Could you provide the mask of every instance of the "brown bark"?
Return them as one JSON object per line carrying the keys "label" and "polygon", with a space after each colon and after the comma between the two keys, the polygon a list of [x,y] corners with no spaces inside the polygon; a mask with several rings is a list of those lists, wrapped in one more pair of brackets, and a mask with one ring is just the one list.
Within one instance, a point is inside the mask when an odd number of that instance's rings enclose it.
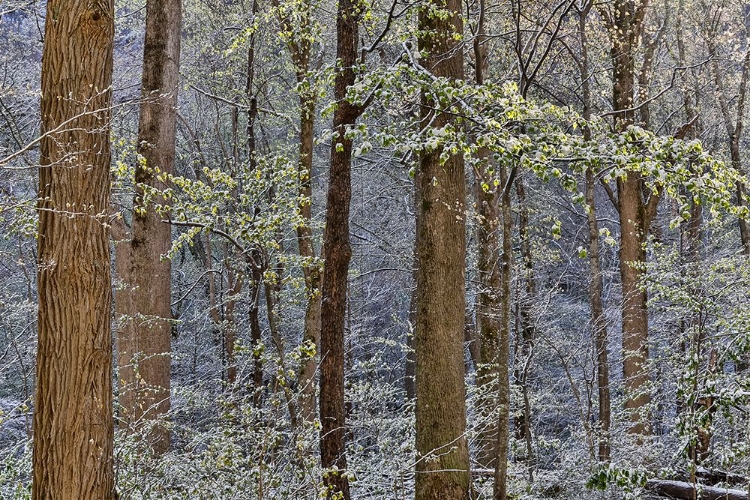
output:
{"label": "brown bark", "polygon": [[588,255],[589,259],[589,298],[591,309],[591,324],[596,363],[598,402],[599,415],[598,457],[599,462],[608,462],[611,454],[610,438],[611,418],[611,397],[609,383],[608,341],[607,321],[605,315],[602,301],[603,283],[600,257],[598,221],[596,215],[595,192],[595,182],[593,173],[589,168],[586,172],[586,202],[588,206],[587,216],[589,233]]}
{"label": "brown bark", "polygon": [[114,7],[112,1],[88,3],[65,0],[48,1],[42,64],[41,98],[42,136],[40,144],[38,270],[39,309],[38,318],[37,386],[35,395],[32,494],[33,500],[101,500],[114,498],[112,395],[111,286],[108,220],[110,185],[110,145],[109,141],[114,22]]}
{"label": "brown bark", "polygon": [[[263,362],[260,346],[262,339],[260,324],[260,292],[263,279],[262,259],[259,248],[255,247],[250,251],[250,256],[245,259],[250,279],[248,285],[248,293],[250,297],[250,303],[248,309],[248,318],[250,325],[250,346],[253,352],[253,405],[260,408],[263,392]],[[247,49],[247,79],[245,83],[245,97],[248,101],[246,138],[247,142],[247,160],[251,171],[257,167],[256,153],[255,122],[258,117],[258,101],[253,87],[255,79],[255,34],[253,30]],[[252,10],[254,17],[258,15],[258,2],[253,0]],[[256,206],[255,210],[256,216],[261,210]]]}
{"label": "brown bark", "polygon": [[262,332],[259,320],[260,286],[262,275],[259,269],[250,262],[251,272],[251,281],[249,287],[250,301],[248,314],[251,338],[251,347],[253,354],[253,403],[256,408],[260,406],[262,397],[263,379],[263,371],[262,354],[260,349],[260,345],[262,341]]}
{"label": "brown bark", "polygon": [[324,480],[328,490],[327,495],[329,499],[338,494],[345,500],[350,498],[345,449],[346,436],[344,375],[345,347],[344,333],[347,298],[347,278],[351,253],[349,238],[349,219],[351,195],[351,164],[353,143],[347,132],[361,113],[361,109],[346,100],[347,89],[356,82],[355,67],[357,60],[359,5],[352,0],[339,0],[337,15],[337,70],[334,82],[334,97],[337,103],[333,118],[333,137],[331,147],[323,252],[325,259],[322,287],[321,324],[320,400],[319,404],[321,424],[320,443]]}
{"label": "brown bark", "polygon": [[[417,284],[415,349],[416,353],[416,445],[417,457],[415,483],[415,500],[440,500],[468,499],[470,490],[468,445],[465,434],[466,424],[463,346],[465,322],[465,194],[464,162],[461,154],[450,156],[444,163],[439,160],[443,149],[439,147],[432,151],[422,153],[416,177],[419,199],[416,238],[416,252],[418,261]],[[460,0],[433,0],[419,10],[419,50],[426,54],[422,64],[437,77],[445,77],[459,81],[463,78],[463,59],[459,41],[455,41],[454,34],[463,32]],[[440,128],[452,123],[453,117],[433,109],[436,104],[423,89],[420,114],[421,126]],[[429,8],[441,9],[449,13],[444,18],[434,15]]]}
{"label": "brown bark", "polygon": [[[136,192],[133,204],[132,238],[129,250],[131,269],[128,275],[130,282],[123,284],[129,289],[130,309],[123,318],[118,336],[118,356],[119,376],[122,389],[120,396],[123,422],[132,430],[166,415],[170,407],[171,328],[171,262],[162,256],[167,254],[171,246],[171,228],[153,208],[144,204],[144,186],[159,187],[158,173],[169,174],[173,172],[175,150],[177,93],[179,72],[181,13],[181,0],[160,1],[149,0],[146,9],[146,29],[144,45],[142,88],[138,137],[138,153],[145,159],[145,164],[138,162],[135,167]],[[160,424],[150,430],[148,440],[157,454],[169,450],[169,430]]]}
{"label": "brown bark", "polygon": [[[262,354],[260,348],[262,340],[262,334],[259,318],[260,293],[262,281],[261,256],[260,251],[257,247],[252,249],[251,254],[246,263],[249,270],[250,279],[249,284],[249,292],[250,300],[248,315],[251,339],[251,347],[253,354],[253,403],[255,407],[260,407],[262,397],[263,371]],[[254,128],[258,113],[257,100],[254,89],[255,63],[255,32],[253,32],[248,45],[247,70],[247,75],[245,93],[249,103],[247,114],[247,127],[246,132],[248,161],[251,172],[256,168],[256,137]],[[252,6],[253,17],[258,15],[258,3],[254,0]],[[257,206],[255,209],[256,215],[260,212]]]}
{"label": "brown bark", "polygon": [[[646,364],[648,359],[648,316],[646,292],[639,287],[643,270],[638,266],[646,260],[644,247],[650,222],[650,214],[654,211],[658,198],[654,193],[648,201],[644,201],[645,182],[639,174],[631,171],[626,178],[617,179],[619,216],[621,233],[620,244],[620,266],[623,302],[622,309],[622,328],[623,372],[626,397],[625,407],[630,413],[631,426],[629,431],[636,435],[650,434],[649,416],[645,413],[650,400],[648,385],[649,377]],[[612,43],[611,56],[613,63],[613,107],[616,112],[614,126],[621,132],[634,122],[635,111],[633,98],[635,75],[634,53],[637,49],[648,1],[616,0],[614,4],[610,34]]]}

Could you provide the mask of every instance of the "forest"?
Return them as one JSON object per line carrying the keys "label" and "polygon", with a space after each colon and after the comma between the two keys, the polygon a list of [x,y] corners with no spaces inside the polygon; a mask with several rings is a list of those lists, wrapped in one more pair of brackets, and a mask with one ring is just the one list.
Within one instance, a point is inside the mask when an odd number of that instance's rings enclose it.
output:
{"label": "forest", "polygon": [[750,134],[746,131],[750,64],[750,0],[0,0],[0,500],[188,499],[287,500],[443,500],[622,499],[749,500],[750,483]]}

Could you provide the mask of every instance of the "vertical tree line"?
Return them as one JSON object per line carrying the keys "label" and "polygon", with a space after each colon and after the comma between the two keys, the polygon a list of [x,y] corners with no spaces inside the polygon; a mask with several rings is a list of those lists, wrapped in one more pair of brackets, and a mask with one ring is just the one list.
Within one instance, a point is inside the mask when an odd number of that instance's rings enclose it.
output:
{"label": "vertical tree line", "polygon": [[[0,494],[29,495],[35,499],[202,498],[212,494],[241,498],[403,498],[453,500],[571,497],[670,495],[676,498],[747,498],[748,318],[748,240],[744,124],[750,57],[747,40],[750,5],[679,0],[385,1],[336,0],[335,8],[317,0],[147,1],[142,11],[127,3],[47,1],[43,32],[31,22],[30,6],[15,0],[0,8],[0,46],[10,54],[40,51],[39,112],[19,99],[18,68],[0,64],[0,219],[0,273],[8,283],[0,298]],[[36,197],[15,184],[29,168],[38,173]],[[21,117],[36,112],[42,125],[37,135]],[[21,327],[19,303],[36,308]],[[15,420],[34,418],[22,439]],[[36,279],[23,265],[36,259]],[[35,28],[43,42],[28,41]]]}

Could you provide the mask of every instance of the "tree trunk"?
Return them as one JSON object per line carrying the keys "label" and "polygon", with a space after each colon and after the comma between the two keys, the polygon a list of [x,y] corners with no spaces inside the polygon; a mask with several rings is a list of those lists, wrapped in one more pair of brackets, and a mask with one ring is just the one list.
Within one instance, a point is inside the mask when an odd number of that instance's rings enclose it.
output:
{"label": "tree trunk", "polygon": [[[118,333],[118,355],[119,377],[123,387],[120,397],[124,422],[133,431],[141,425],[165,416],[170,407],[171,323],[171,262],[163,257],[171,248],[171,228],[153,208],[145,205],[143,199],[144,189],[140,186],[160,187],[159,174],[172,174],[174,164],[176,128],[176,110],[179,69],[181,15],[181,0],[160,1],[150,0],[147,4],[143,62],[142,93],[138,137],[138,152],[146,163],[138,162],[135,167],[136,192],[133,204],[132,238],[130,252],[131,271],[129,277],[131,281],[124,285],[130,288],[131,310]],[[158,425],[151,429],[148,439],[156,453],[168,451],[170,441],[168,428]]]}
{"label": "tree trunk", "polygon": [[262,340],[262,331],[260,326],[259,315],[260,294],[262,277],[261,271],[252,261],[248,265],[250,272],[251,280],[249,286],[249,302],[248,315],[251,338],[251,347],[253,355],[253,374],[252,378],[253,382],[252,386],[253,390],[253,405],[259,409],[262,400],[263,382],[263,372],[262,353],[260,347]]}
{"label": "tree trunk", "polygon": [[[416,178],[419,197],[416,238],[416,252],[418,261],[417,280],[415,347],[416,355],[416,445],[417,457],[415,483],[415,500],[460,500],[469,498],[470,486],[468,446],[465,434],[466,424],[464,372],[465,284],[465,193],[464,162],[460,153],[441,162],[442,147],[422,154]],[[453,35],[463,33],[460,0],[432,1],[419,10],[419,50],[426,54],[422,65],[436,76],[459,80],[463,79],[463,60],[461,46]],[[420,113],[421,127],[441,128],[455,121],[450,115],[434,111],[435,103],[423,89]],[[449,13],[446,17],[435,16],[430,8],[441,9]]]}
{"label": "tree trunk", "polygon": [[347,130],[354,125],[361,112],[359,108],[346,100],[347,89],[355,83],[356,74],[359,10],[358,4],[352,0],[339,0],[337,15],[337,68],[334,86],[334,98],[338,104],[334,112],[333,123],[334,136],[331,143],[329,184],[327,198],[323,253],[325,257],[322,287],[321,319],[320,406],[321,431],[320,436],[321,460],[329,499],[339,494],[345,500],[350,498],[345,449],[346,436],[344,375],[345,347],[344,335],[347,298],[347,278],[351,253],[349,238],[349,219],[351,195],[351,176],[352,140],[347,134]]}
{"label": "tree trunk", "polygon": [[[482,189],[483,181],[481,177],[477,181],[476,195],[478,216],[477,231],[478,256],[477,270],[479,285],[476,310],[479,347],[476,382],[479,389],[478,418],[486,422],[478,436],[478,448],[477,460],[482,467],[493,468],[497,457],[497,420],[494,415],[497,409],[498,343],[501,328],[499,311],[501,300],[499,256],[500,249],[498,213],[499,209],[497,188],[486,192]],[[486,154],[483,159],[488,163],[490,155]],[[485,172],[487,165],[483,164],[480,169]]]}
{"label": "tree trunk", "polygon": [[510,352],[511,314],[512,234],[513,221],[512,217],[510,189],[516,174],[516,167],[504,166],[500,171],[500,185],[504,187],[501,199],[502,229],[501,283],[500,294],[501,298],[500,311],[500,332],[497,358],[498,374],[497,390],[498,398],[498,432],[497,457],[495,466],[493,500],[507,500],[507,468],[510,431],[510,391],[509,368]]}
{"label": "tree trunk", "polygon": [[[600,255],[599,234],[595,197],[595,179],[591,169],[586,169],[585,180],[588,230],[589,288],[589,298],[591,310],[591,324],[596,363],[599,421],[598,454],[597,458],[601,462],[609,462],[611,453],[610,437],[611,419],[611,400],[609,375],[607,322],[602,301],[603,283]],[[591,117],[591,93],[589,71],[587,28],[587,18],[593,4],[593,0],[589,0],[579,12],[579,33],[581,44],[581,75],[583,94],[583,117],[588,121]],[[583,133],[587,141],[591,139],[590,129],[586,128]]]}
{"label": "tree trunk", "polygon": [[526,441],[527,445],[525,460],[529,461],[529,470],[532,471],[533,461],[532,450],[530,446],[531,440],[531,430],[530,426],[531,410],[529,403],[527,379],[529,367],[532,357],[532,351],[535,335],[535,328],[533,316],[533,306],[536,294],[536,287],[531,243],[529,235],[529,211],[526,201],[524,181],[519,175],[515,180],[515,184],[519,208],[518,226],[521,243],[521,256],[523,264],[523,271],[524,295],[517,297],[519,324],[520,322],[520,339],[517,333],[517,342],[520,346],[519,354],[516,359],[514,379],[522,394],[524,403],[522,414],[515,419],[516,438]]}
{"label": "tree trunk", "polygon": [[[321,324],[320,267],[315,261],[317,256],[313,243],[312,220],[312,185],[311,181],[313,162],[315,104],[314,97],[302,94],[300,98],[300,155],[299,159],[300,195],[303,200],[298,208],[305,223],[297,228],[297,238],[300,256],[307,262],[303,267],[307,301],[304,322],[303,343],[319,352]],[[316,414],[316,387],[314,378],[318,363],[317,355],[308,355],[301,368],[299,376],[301,416],[306,423],[314,422]]]}
{"label": "tree trunk", "polygon": [[602,301],[603,283],[599,250],[599,229],[596,215],[595,192],[595,183],[592,170],[588,169],[586,173],[586,202],[588,206],[587,216],[589,233],[588,255],[589,259],[589,298],[591,310],[591,327],[595,352],[597,379],[599,436],[598,441],[598,461],[607,463],[610,459],[611,398],[609,383],[608,340],[607,321],[605,315]]}
{"label": "tree trunk", "polygon": [[112,393],[111,294],[110,254],[108,225],[110,182],[110,116],[114,23],[113,1],[86,3],[67,0],[48,2],[42,63],[41,97],[42,137],[40,144],[38,270],[39,303],[32,490],[33,500],[105,500],[114,498]]}
{"label": "tree trunk", "polygon": [[[740,83],[737,97],[737,111],[733,121],[728,103],[736,96],[727,96],[720,71],[718,54],[715,39],[719,33],[709,33],[706,38],[709,54],[711,58],[711,69],[713,74],[717,98],[729,142],[731,164],[739,173],[744,174],[740,148],[740,143],[744,127],[744,113],[748,81],[750,74],[750,48],[746,48],[745,56],[743,62]],[[750,256],[750,226],[745,218],[739,218],[740,235],[744,254]],[[736,186],[737,205],[741,207],[745,204],[746,188],[743,182],[737,181]]]}
{"label": "tree trunk", "polygon": [[309,0],[303,0],[298,6],[297,15],[293,15],[279,8],[279,0],[271,0],[279,16],[279,20],[284,30],[298,35],[286,42],[294,65],[299,92],[300,130],[300,137],[298,167],[300,204],[299,208],[304,224],[297,227],[297,240],[300,256],[304,259],[303,271],[307,301],[302,341],[308,351],[314,347],[315,355],[308,354],[301,366],[298,375],[298,380],[300,389],[299,400],[300,414],[304,421],[310,423],[314,421],[317,407],[315,377],[320,349],[321,313],[321,272],[313,242],[312,219],[312,175],[314,144],[314,127],[317,93],[315,86],[309,82],[310,58],[311,46],[314,36],[311,32],[311,18],[314,7]]}
{"label": "tree trunk", "polygon": [[[644,271],[637,265],[646,261],[644,245],[647,237],[650,210],[643,198],[645,184],[640,175],[632,172],[625,178],[618,179],[618,207],[621,233],[620,250],[620,266],[623,302],[622,309],[622,325],[623,373],[626,397],[625,407],[630,413],[631,425],[630,432],[636,435],[650,434],[649,418],[645,410],[651,401],[648,385],[649,375],[647,370],[648,350],[648,317],[646,292],[640,288],[639,283]],[[633,123],[635,110],[633,98],[635,77],[634,58],[648,1],[616,0],[613,6],[614,14],[614,24],[610,30],[612,39],[611,57],[613,62],[613,107],[617,112],[615,122],[617,131],[624,130]],[[656,203],[655,193],[649,202]]]}
{"label": "tree trunk", "polygon": [[[475,196],[478,219],[476,232],[478,257],[477,270],[478,288],[476,302],[476,316],[478,344],[477,369],[476,381],[479,391],[477,403],[478,418],[482,423],[482,428],[477,438],[478,446],[477,460],[483,468],[494,468],[497,452],[497,420],[494,415],[497,408],[497,395],[496,388],[498,372],[497,361],[498,342],[500,331],[500,316],[498,312],[501,299],[499,257],[500,248],[499,233],[499,191],[494,187],[485,190],[484,186],[494,186],[489,172],[492,155],[488,149],[482,147],[477,154],[481,162],[478,167],[475,185]],[[484,83],[488,57],[487,48],[488,38],[485,31],[485,1],[480,0],[477,31],[473,44],[475,63],[475,80],[478,86]]]}

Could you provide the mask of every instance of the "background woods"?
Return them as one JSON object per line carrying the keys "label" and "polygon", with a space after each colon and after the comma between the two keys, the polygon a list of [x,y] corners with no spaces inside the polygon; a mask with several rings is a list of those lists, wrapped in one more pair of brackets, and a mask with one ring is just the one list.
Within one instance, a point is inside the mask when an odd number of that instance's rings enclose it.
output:
{"label": "background woods", "polygon": [[0,499],[134,498],[342,499],[749,498],[750,483],[750,289],[746,113],[750,58],[750,4],[737,0],[419,0],[283,0],[55,1],[7,0],[0,4],[0,317]]}

